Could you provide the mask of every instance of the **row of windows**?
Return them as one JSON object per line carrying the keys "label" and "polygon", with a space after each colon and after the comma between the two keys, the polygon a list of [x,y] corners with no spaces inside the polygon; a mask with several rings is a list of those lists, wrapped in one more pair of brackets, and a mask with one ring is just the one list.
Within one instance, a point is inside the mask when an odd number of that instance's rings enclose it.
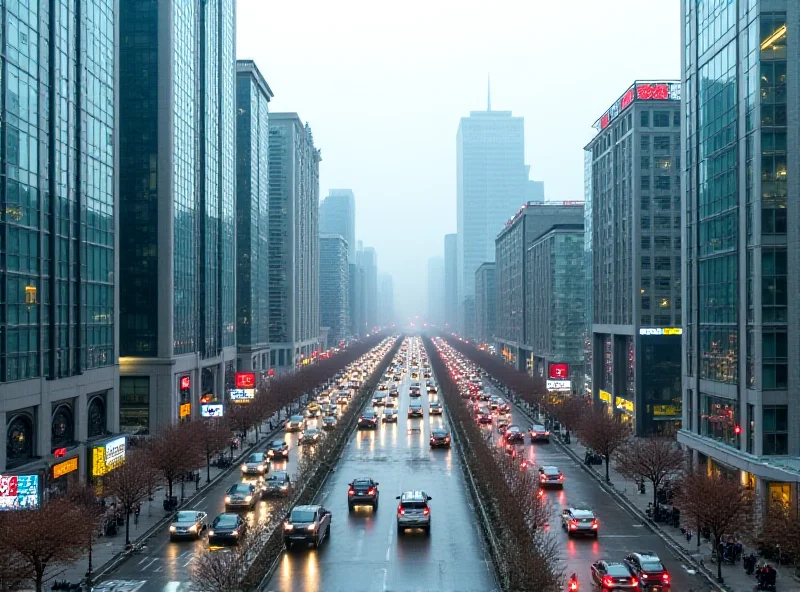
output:
{"label": "row of windows", "polygon": [[[671,127],[680,128],[680,110],[666,111],[659,111],[657,110],[652,112],[652,127],[657,128],[667,128]],[[651,112],[643,109],[640,113],[640,127],[650,127],[651,117],[650,119]]]}

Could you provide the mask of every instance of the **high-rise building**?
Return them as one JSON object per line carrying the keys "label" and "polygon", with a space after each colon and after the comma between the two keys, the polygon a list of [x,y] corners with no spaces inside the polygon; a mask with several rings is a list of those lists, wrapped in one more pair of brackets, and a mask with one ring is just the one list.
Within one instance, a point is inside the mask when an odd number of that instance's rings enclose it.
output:
{"label": "high-rise building", "polygon": [[457,238],[457,234],[449,234],[444,236],[444,319],[445,327],[449,333],[457,331],[458,315],[458,296],[457,287],[458,269]]}
{"label": "high-rise building", "polygon": [[[2,115],[3,147],[0,168],[3,176],[0,281],[3,296],[0,302],[0,386],[7,445],[0,453],[0,470],[13,470],[14,474],[45,471],[47,483],[59,488],[77,475],[92,476],[89,451],[118,429],[118,274],[117,264],[119,221],[117,205],[119,163],[117,146],[118,114],[117,60],[118,24],[114,0],[87,0],[78,13],[72,3],[37,9],[38,3],[3,3],[2,66]],[[67,451],[61,469],[70,468],[62,479],[52,472],[54,451]],[[87,55],[103,55],[102,59],[82,59]],[[76,36],[77,29],[91,33]]]}
{"label": "high-rise building", "polygon": [[319,208],[320,224],[320,233],[325,234],[341,235],[348,244],[348,263],[356,263],[355,215],[355,198],[351,189],[330,189],[328,195],[322,201]]}
{"label": "high-rise building", "polygon": [[236,290],[238,370],[266,370],[269,366],[269,228],[268,224],[269,206],[269,133],[268,106],[273,93],[253,61],[237,60],[237,120],[236,160],[237,192],[236,210],[237,220],[236,245],[237,249]]}
{"label": "high-rise building", "polygon": [[364,270],[364,298],[363,302],[365,327],[367,332],[372,331],[378,324],[378,284],[377,255],[375,249],[371,247],[362,248],[357,251],[357,256],[358,262]]}
{"label": "high-rise building", "polygon": [[800,402],[797,397],[800,380],[800,365],[795,362],[800,342],[800,307],[788,295],[796,294],[800,273],[800,204],[798,197],[800,158],[795,120],[800,89],[795,67],[800,63],[800,5],[792,0],[754,1],[721,5],[710,14],[695,2],[682,2],[683,30],[683,174],[684,183],[683,274],[683,421],[678,440],[693,451],[694,461],[702,467],[731,474],[752,487],[761,500],[797,505],[797,486],[800,481]]}
{"label": "high-rise building", "polygon": [[584,149],[584,289],[585,323],[584,336],[584,360],[583,395],[591,397],[592,393],[592,339],[593,303],[592,295],[593,291],[592,254],[593,231],[592,222],[592,152]]}
{"label": "high-rise building", "polygon": [[534,376],[545,378],[548,392],[576,393],[583,391],[584,361],[584,330],[586,323],[584,257],[584,228],[582,222],[575,224],[556,224],[538,236],[529,247],[526,260],[525,281],[527,285],[525,305],[526,309],[525,322],[526,345],[530,351],[528,364]]}
{"label": "high-rise building", "polygon": [[199,415],[199,400],[220,402],[236,368],[236,194],[235,13],[231,0],[214,0],[202,4],[172,1],[128,0],[120,3],[120,199],[122,224],[120,230],[120,424],[128,431],[146,432],[158,425]]}
{"label": "high-rise building", "polygon": [[528,170],[524,162],[524,122],[522,117],[513,117],[510,111],[492,111],[489,107],[488,111],[474,111],[460,120],[457,136],[457,204],[458,304],[462,314],[459,328],[463,333],[466,307],[461,306],[466,298],[474,295],[475,270],[484,262],[493,261],[495,256],[494,241],[498,231],[525,201],[528,193]]}
{"label": "high-rise building", "polygon": [[495,328],[497,293],[495,281],[495,262],[485,262],[477,269],[475,280],[476,287],[475,298],[475,310],[476,324],[475,337],[479,342],[492,344],[494,338]]}
{"label": "high-rise building", "polygon": [[350,332],[354,337],[359,337],[365,334],[366,330],[365,312],[364,309],[365,285],[364,270],[359,264],[350,264],[348,281]]}
{"label": "high-rise building", "polygon": [[506,360],[521,370],[525,370],[531,360],[526,321],[527,284],[525,280],[526,261],[528,257],[528,250],[535,240],[555,224],[583,224],[583,201],[569,202],[532,202],[524,205],[501,229],[495,240],[496,248],[495,280],[498,297],[496,302],[495,339],[497,346]]}
{"label": "high-rise building", "polygon": [[320,295],[320,321],[321,325],[328,328],[328,344],[335,346],[349,335],[349,266],[347,261],[348,251],[347,241],[340,235],[320,234],[320,265],[319,269]]}
{"label": "high-rise building", "polygon": [[586,147],[592,154],[592,179],[591,183],[592,235],[593,388],[595,400],[604,403],[634,424],[637,435],[660,433],[680,420],[680,348],[681,298],[680,275],[681,256],[680,127],[680,82],[648,82],[635,82],[594,125],[598,133]]}
{"label": "high-rise building", "polygon": [[[544,187],[544,182],[532,180],[528,179],[525,186],[526,192],[524,198],[524,202],[545,202]],[[529,178],[530,169],[530,165],[526,165],[526,178]]]}
{"label": "high-rise building", "polygon": [[445,265],[443,257],[438,256],[429,258],[428,263],[427,290],[427,311],[426,322],[441,328],[444,324],[444,320],[445,300],[444,296],[445,286]]}
{"label": "high-rise building", "polygon": [[390,274],[384,273],[380,273],[378,279],[378,325],[382,327],[392,326],[395,322],[394,299],[394,289],[393,278]]}
{"label": "high-rise building", "polygon": [[319,346],[320,336],[319,311],[319,165],[322,153],[315,147],[310,127],[295,113],[271,113],[269,119],[269,241],[270,366],[279,369],[293,369],[311,359]]}

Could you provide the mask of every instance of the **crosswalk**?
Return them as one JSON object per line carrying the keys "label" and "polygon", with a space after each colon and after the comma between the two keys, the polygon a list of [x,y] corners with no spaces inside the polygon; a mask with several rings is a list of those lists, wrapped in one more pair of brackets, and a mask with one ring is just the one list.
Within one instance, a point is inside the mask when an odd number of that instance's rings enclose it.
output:
{"label": "crosswalk", "polygon": [[93,587],[93,592],[196,592],[196,588],[189,582],[171,581],[164,584],[154,584],[150,583],[146,580],[109,580]]}

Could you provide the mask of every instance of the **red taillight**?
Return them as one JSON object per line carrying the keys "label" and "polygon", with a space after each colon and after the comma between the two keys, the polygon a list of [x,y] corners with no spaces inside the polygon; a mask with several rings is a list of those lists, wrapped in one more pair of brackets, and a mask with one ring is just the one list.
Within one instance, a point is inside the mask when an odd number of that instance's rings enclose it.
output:
{"label": "red taillight", "polygon": [[592,529],[598,529],[599,527],[599,523],[595,518],[592,523]]}
{"label": "red taillight", "polygon": [[614,582],[612,577],[610,576],[604,576],[602,579],[602,586],[607,588],[611,588],[612,587]]}
{"label": "red taillight", "polygon": [[430,510],[427,506],[425,509],[424,507],[423,514],[424,516],[428,516],[430,514]]}
{"label": "red taillight", "polygon": [[527,469],[528,464],[527,463],[526,461],[522,461],[521,466],[522,469]]}
{"label": "red taillight", "polygon": [[662,579],[664,583],[669,583],[670,577],[670,575],[669,574],[665,572],[662,576]]}
{"label": "red taillight", "polygon": [[374,487],[370,487],[368,490],[368,495],[375,495],[375,489]]}
{"label": "red taillight", "polygon": [[348,495],[351,495],[349,496],[355,495],[355,491],[354,488],[351,487],[348,491]]}
{"label": "red taillight", "polygon": [[540,480],[545,480],[546,478],[545,474],[541,473],[540,476]]}
{"label": "red taillight", "polygon": [[632,586],[636,586],[638,585],[638,581],[636,577],[632,577],[631,580],[631,584]]}
{"label": "red taillight", "polygon": [[578,584],[576,581],[572,581],[570,584],[570,590],[573,591],[577,591],[578,589]]}
{"label": "red taillight", "polygon": [[563,474],[559,474],[559,480],[562,481],[564,480],[564,478]]}
{"label": "red taillight", "polygon": [[405,513],[404,509],[403,509],[402,505],[399,505],[398,508],[398,515],[404,515]]}
{"label": "red taillight", "polygon": [[577,529],[577,521],[575,520],[570,520],[569,524],[569,528],[570,530],[574,530]]}

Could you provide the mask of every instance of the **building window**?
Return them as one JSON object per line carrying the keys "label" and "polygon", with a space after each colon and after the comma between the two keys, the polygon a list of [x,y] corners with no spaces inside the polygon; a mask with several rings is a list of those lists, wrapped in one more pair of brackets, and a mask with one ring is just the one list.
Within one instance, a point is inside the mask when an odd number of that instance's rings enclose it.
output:
{"label": "building window", "polygon": [[74,443],[74,425],[72,409],[67,404],[61,404],[53,411],[51,426],[51,444],[52,450],[69,446]]}
{"label": "building window", "polygon": [[675,128],[680,128],[680,112],[679,110],[675,110],[674,112],[673,110],[673,125],[671,125]]}
{"label": "building window", "polygon": [[738,405],[735,401],[701,393],[701,435],[712,438],[730,446],[737,447],[737,437],[735,430],[738,419]]}
{"label": "building window", "polygon": [[787,332],[778,330],[774,331],[770,331],[765,327],[762,337],[762,355],[763,359],[762,368],[762,389],[783,389],[787,388],[788,382],[788,357]]}
{"label": "building window", "polygon": [[640,159],[640,168],[643,170],[649,170],[650,168],[650,157],[648,156],[641,156]]}
{"label": "building window", "polygon": [[654,136],[653,141],[654,151],[669,151],[671,144],[669,136]]}
{"label": "building window", "polygon": [[762,440],[762,454],[766,456],[771,455],[788,455],[788,410],[787,406],[781,405],[779,406],[764,406],[762,412],[763,439]]}
{"label": "building window", "polygon": [[649,127],[649,111],[645,110],[644,110],[640,112],[640,123],[641,127]]}
{"label": "building window", "polygon": [[650,148],[650,139],[648,135],[642,135],[640,138],[640,148],[642,152],[648,152]]}
{"label": "building window", "polygon": [[95,396],[89,404],[87,415],[87,434],[88,438],[93,438],[102,436],[106,434],[106,414],[105,401],[102,396]]}
{"label": "building window", "polygon": [[666,128],[670,127],[670,111],[653,111],[653,126],[657,128]]}
{"label": "building window", "polygon": [[13,416],[7,427],[7,467],[9,468],[23,464],[33,457],[33,442],[34,435],[33,428],[33,424],[29,416],[20,414]]}
{"label": "building window", "polygon": [[651,226],[650,221],[650,217],[648,216],[642,216],[641,219],[641,229],[646,230],[650,229]]}
{"label": "building window", "polygon": [[149,433],[149,377],[127,376],[129,377],[120,377],[120,429],[133,435],[144,435]]}
{"label": "building window", "polygon": [[671,186],[671,177],[667,175],[656,175],[655,178],[655,190],[670,190]]}
{"label": "building window", "polygon": [[650,188],[650,177],[648,176],[643,176],[641,177],[640,188],[642,190],[649,190]]}

